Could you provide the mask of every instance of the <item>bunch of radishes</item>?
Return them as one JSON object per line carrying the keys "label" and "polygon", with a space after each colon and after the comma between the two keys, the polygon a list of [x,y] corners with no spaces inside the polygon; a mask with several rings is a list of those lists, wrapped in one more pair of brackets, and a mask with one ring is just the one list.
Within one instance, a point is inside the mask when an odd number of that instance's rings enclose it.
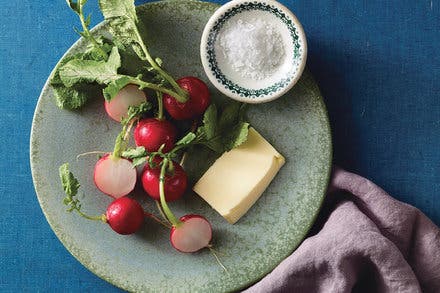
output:
{"label": "bunch of radishes", "polygon": [[[168,207],[167,202],[179,199],[187,188],[187,176],[185,170],[175,161],[187,145],[181,143],[187,136],[176,142],[179,134],[172,121],[189,120],[195,127],[188,134],[194,141],[198,118],[206,111],[210,103],[209,90],[204,82],[194,77],[185,77],[175,81],[162,67],[162,60],[151,56],[137,26],[138,21],[133,0],[99,0],[100,7],[114,40],[94,36],[89,29],[90,17],[86,17],[83,9],[87,1],[67,0],[68,6],[80,17],[82,32],[77,30],[90,44],[85,52],[70,56],[61,62],[52,78],[51,83],[55,90],[59,105],[63,108],[74,109],[84,105],[87,99],[82,87],[92,85],[102,87],[105,100],[105,110],[111,118],[122,124],[122,130],[116,139],[113,152],[107,153],[99,159],[94,168],[94,180],[96,188],[115,199],[107,208],[105,215],[91,217],[83,213],[79,201],[75,197],[79,184],[65,164],[60,167],[60,175],[64,190],[67,196],[64,200],[70,211],[75,210],[81,215],[87,218],[107,222],[114,231],[121,234],[132,234],[139,230],[145,216],[150,216],[161,222],[158,218],[144,211],[138,202],[128,197],[135,187],[138,177],[135,161],[122,154],[127,151],[131,130],[134,126],[134,142],[144,152],[142,159],[145,164],[141,176],[142,185],[147,194],[157,202],[161,213],[171,228],[170,240],[173,247],[182,252],[193,252],[209,245],[212,235],[211,224],[202,216],[190,214],[177,219]],[[121,54],[128,50],[134,51],[143,64],[139,73],[134,76],[127,75],[121,68]],[[156,107],[157,116],[145,118],[145,113],[153,107],[153,103]],[[157,104],[145,95],[144,89],[157,94]]]}
{"label": "bunch of radishes", "polygon": [[124,88],[109,102],[105,101],[105,110],[110,117],[119,122],[123,121],[123,130],[117,138],[114,151],[103,156],[97,161],[94,170],[94,183],[99,190],[115,199],[108,207],[104,217],[87,217],[106,221],[114,231],[120,234],[133,234],[141,228],[145,216],[152,216],[145,212],[139,203],[134,199],[127,197],[134,189],[138,178],[137,170],[133,165],[131,160],[122,156],[123,151],[127,148],[130,130],[134,125],[134,140],[137,146],[141,146],[152,156],[147,159],[141,175],[142,186],[148,196],[157,201],[161,212],[171,228],[170,237],[172,246],[180,252],[194,252],[208,246],[212,237],[212,228],[207,219],[200,215],[191,214],[185,215],[177,219],[168,207],[167,202],[176,200],[182,197],[187,187],[187,176],[183,167],[172,159],[176,157],[174,148],[178,134],[177,130],[173,123],[166,119],[163,111],[162,102],[172,120],[190,120],[197,121],[211,103],[208,89],[205,83],[196,77],[185,77],[176,81],[188,94],[188,100],[184,103],[176,101],[172,96],[158,95],[158,112],[156,117],[143,118],[135,116],[128,120],[130,107],[136,107],[148,101],[145,93],[136,86],[128,85]]}

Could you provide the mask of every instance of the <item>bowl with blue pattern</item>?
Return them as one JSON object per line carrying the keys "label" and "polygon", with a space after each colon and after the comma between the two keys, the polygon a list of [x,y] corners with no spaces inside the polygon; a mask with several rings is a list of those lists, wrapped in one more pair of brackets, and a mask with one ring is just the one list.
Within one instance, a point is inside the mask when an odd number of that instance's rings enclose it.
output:
{"label": "bowl with blue pattern", "polygon": [[213,85],[226,96],[239,101],[249,103],[261,103],[271,101],[285,94],[296,84],[303,72],[307,57],[307,43],[305,34],[301,24],[297,18],[290,10],[280,3],[272,0],[256,1],[233,0],[219,8],[208,21],[203,31],[200,48],[201,60],[206,74]]}

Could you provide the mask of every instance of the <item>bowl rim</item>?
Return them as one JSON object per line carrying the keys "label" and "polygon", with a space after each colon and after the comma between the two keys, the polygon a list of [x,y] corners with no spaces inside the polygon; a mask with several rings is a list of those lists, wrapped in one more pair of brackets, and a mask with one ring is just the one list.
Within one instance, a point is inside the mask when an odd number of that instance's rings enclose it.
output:
{"label": "bowl rim", "polygon": [[[307,56],[307,39],[303,28],[297,17],[287,7],[275,0],[258,0],[254,1],[250,0],[233,0],[225,4],[215,11],[206,24],[202,36],[200,46],[200,55],[202,64],[205,72],[211,83],[221,92],[225,95],[237,101],[254,104],[272,101],[280,97],[286,93],[297,83],[303,72],[306,64]],[[224,17],[225,13],[234,9],[243,4],[257,4],[259,3],[273,7],[281,11],[287,18],[291,20],[301,43],[302,49],[300,57],[301,58],[297,70],[293,75],[291,80],[279,90],[275,91],[275,92],[263,95],[256,98],[251,96],[243,95],[226,87],[225,85],[219,82],[210,66],[210,64],[207,47],[210,34],[219,19]],[[225,77],[229,81],[235,84],[233,81]]]}

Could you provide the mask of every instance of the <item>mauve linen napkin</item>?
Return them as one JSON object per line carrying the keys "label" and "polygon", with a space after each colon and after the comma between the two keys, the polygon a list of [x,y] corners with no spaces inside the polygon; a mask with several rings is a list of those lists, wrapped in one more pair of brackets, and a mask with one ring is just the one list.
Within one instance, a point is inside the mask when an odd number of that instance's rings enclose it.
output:
{"label": "mauve linen napkin", "polygon": [[248,293],[261,292],[429,292],[440,292],[440,229],[420,211],[412,206],[395,200],[379,187],[365,178],[335,167],[327,198],[318,220],[307,239],[286,259],[267,276],[244,292]]}

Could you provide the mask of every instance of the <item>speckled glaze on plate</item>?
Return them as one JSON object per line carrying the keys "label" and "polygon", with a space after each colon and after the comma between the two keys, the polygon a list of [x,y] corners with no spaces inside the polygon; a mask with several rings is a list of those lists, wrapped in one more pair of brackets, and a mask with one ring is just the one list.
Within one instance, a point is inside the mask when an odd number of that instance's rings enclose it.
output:
{"label": "speckled glaze on plate", "polygon": [[[264,194],[245,216],[234,225],[230,225],[204,202],[191,192],[185,195],[185,199],[170,205],[178,216],[191,212],[204,214],[211,222],[214,229],[213,245],[230,274],[225,273],[208,250],[193,254],[183,254],[176,251],[169,245],[167,229],[148,220],[142,230],[137,235],[121,236],[102,223],[85,220],[74,213],[66,213],[62,203],[63,193],[58,176],[58,166],[64,162],[70,162],[71,168],[82,184],[81,191],[84,210],[91,214],[98,214],[104,212],[111,199],[97,191],[92,182],[93,167],[96,160],[94,156],[76,159],[77,154],[95,150],[110,150],[120,126],[106,116],[102,100],[98,98],[81,111],[75,112],[60,110],[55,106],[52,89],[46,84],[40,96],[33,121],[31,137],[31,164],[34,183],[41,207],[50,225],[62,243],[81,263],[94,273],[115,285],[128,291],[213,292],[235,291],[247,287],[267,274],[298,246],[313,223],[323,200],[331,168],[331,139],[327,112],[318,88],[307,70],[297,85],[284,97],[270,103],[250,106],[249,117],[252,125],[286,157],[286,163]],[[137,8],[140,18],[147,24],[145,38],[151,49],[152,54],[163,58],[165,67],[175,76],[194,75],[206,80],[200,60],[198,48],[204,25],[218,6],[210,3],[182,0],[146,4]],[[214,158],[198,155],[188,167],[190,175],[194,178],[203,171]],[[138,194],[144,207],[155,212],[154,203]],[[84,42],[78,41],[66,54],[72,53],[84,48]],[[222,95],[209,85],[214,99],[222,99]],[[105,33],[105,25],[99,25],[94,32]]]}

